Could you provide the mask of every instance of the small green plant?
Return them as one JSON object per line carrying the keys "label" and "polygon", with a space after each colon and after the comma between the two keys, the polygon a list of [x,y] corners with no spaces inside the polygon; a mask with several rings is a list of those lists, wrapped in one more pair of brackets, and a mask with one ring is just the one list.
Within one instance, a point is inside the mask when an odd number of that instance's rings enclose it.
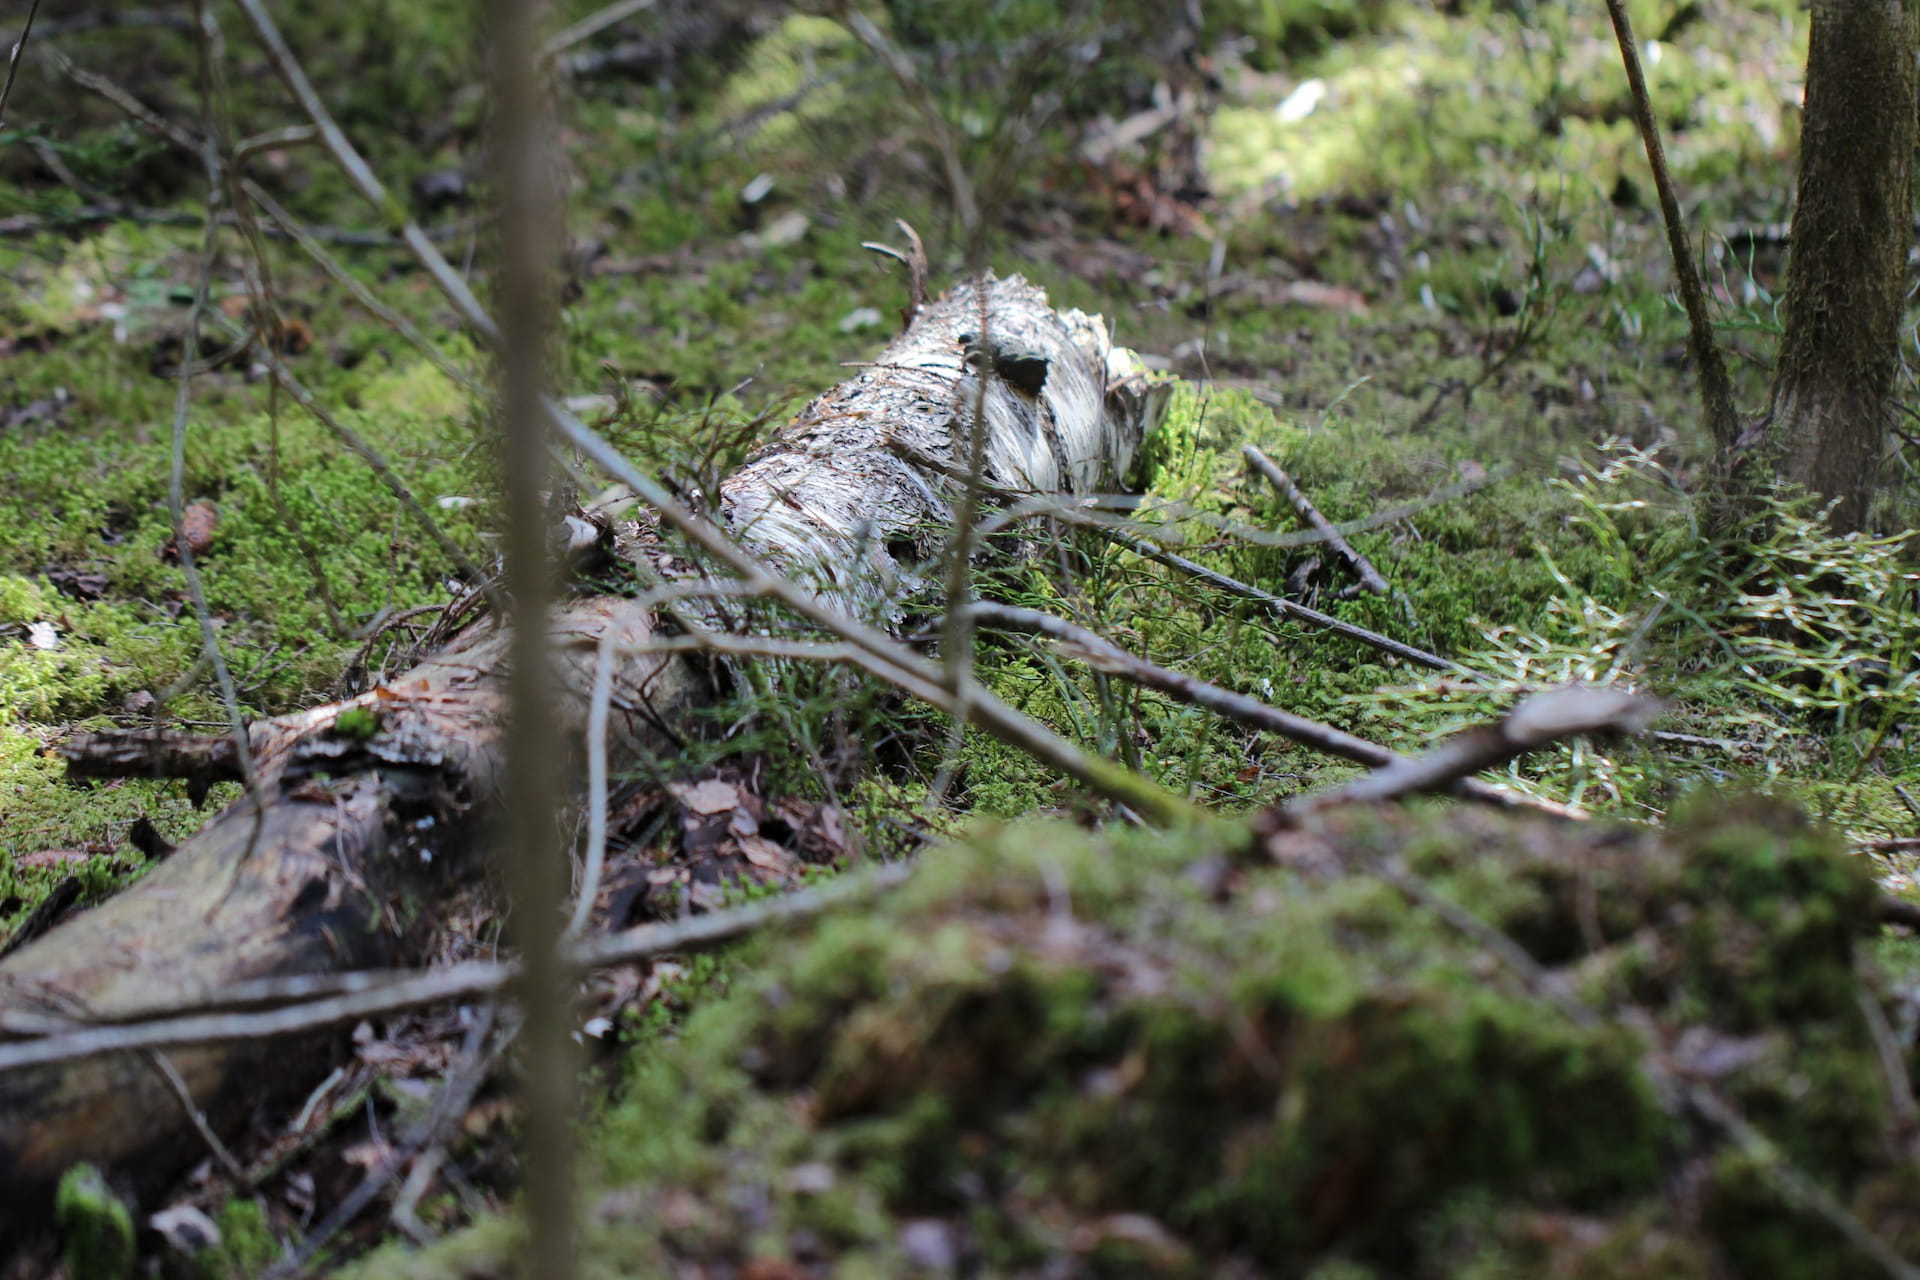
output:
{"label": "small green plant", "polygon": [[66,1268],[73,1280],[118,1280],[131,1274],[135,1256],[134,1224],[129,1210],[108,1185],[100,1171],[92,1165],[83,1163],[70,1168],[60,1181],[56,1194],[55,1219],[63,1240]]}
{"label": "small green plant", "polygon": [[362,741],[369,740],[379,731],[380,719],[378,712],[369,706],[354,706],[341,711],[334,721],[335,732],[344,737]]}
{"label": "small green plant", "polygon": [[[1920,710],[1920,619],[1910,607],[1917,577],[1911,566],[1912,532],[1885,538],[1832,534],[1806,497],[1782,493],[1768,497],[1744,541],[1718,542],[1698,523],[1678,481],[1653,450],[1612,441],[1597,462],[1552,483],[1574,503],[1573,519],[1594,552],[1580,581],[1556,566],[1548,547],[1536,548],[1561,589],[1535,622],[1487,627],[1484,647],[1462,660],[1483,678],[1380,691],[1377,706],[1444,731],[1492,715],[1526,693],[1571,681],[1654,690],[1672,702],[1670,721],[1735,749],[1732,762],[1766,780],[1822,757],[1826,782],[1858,783],[1870,768],[1897,774],[1920,764],[1897,730]],[[1655,762],[1643,756],[1611,755],[1588,744],[1560,747],[1558,763],[1515,778],[1570,800],[1654,798]]]}

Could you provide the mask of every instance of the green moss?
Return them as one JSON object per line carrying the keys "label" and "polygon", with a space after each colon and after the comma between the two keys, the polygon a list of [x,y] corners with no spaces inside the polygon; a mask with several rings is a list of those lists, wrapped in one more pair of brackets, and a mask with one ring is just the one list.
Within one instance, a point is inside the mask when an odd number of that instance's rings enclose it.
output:
{"label": "green moss", "polygon": [[[1572,174],[1596,191],[1608,191],[1623,176],[1642,181],[1644,156],[1633,128],[1618,53],[1609,27],[1550,5],[1475,5],[1461,15],[1386,5],[1241,5],[1257,16],[1253,33],[1312,54],[1315,9],[1338,11],[1337,25],[1369,32],[1325,46],[1318,56],[1292,57],[1285,65],[1290,88],[1317,81],[1318,90],[1279,113],[1266,100],[1228,107],[1216,122],[1211,170],[1226,191],[1280,184],[1291,196],[1309,198],[1335,190],[1421,191],[1478,172],[1497,159],[1506,169],[1498,181],[1503,191],[1564,190]],[[1640,31],[1650,93],[1662,112],[1666,144],[1678,181],[1703,186],[1739,174],[1740,165],[1780,164],[1797,141],[1776,100],[1755,82],[1735,49],[1773,48],[1795,15],[1757,5],[1688,25],[1672,41],[1650,41],[1667,24],[1670,12]],[[1501,75],[1466,73],[1499,60]],[[1256,46],[1255,60],[1275,61],[1275,50]]]}
{"label": "green moss", "polygon": [[134,1223],[130,1211],[107,1184],[99,1170],[85,1163],[70,1168],[61,1180],[56,1194],[55,1221],[63,1241],[65,1264],[73,1280],[119,1280],[132,1274],[135,1257]]}
{"label": "green moss", "polygon": [[355,706],[343,711],[335,718],[333,729],[342,736],[362,740],[370,739],[379,731],[380,718],[375,708],[364,706]]}
{"label": "green moss", "polygon": [[207,1260],[208,1280],[221,1280],[225,1277],[245,1277],[258,1275],[281,1256],[281,1246],[274,1236],[265,1213],[257,1200],[235,1199],[221,1207],[216,1220],[221,1236],[221,1243],[215,1258]]}
{"label": "green moss", "polygon": [[[1247,862],[1241,836],[1092,836],[1057,826],[1017,825],[934,855],[914,882],[873,910],[827,919],[691,1018],[681,1039],[638,1067],[626,1097],[597,1126],[589,1255],[650,1276],[683,1264],[790,1258],[795,1247],[890,1275],[903,1267],[901,1223],[933,1220],[998,1272],[1018,1275],[1063,1265],[1203,1276],[1228,1257],[1278,1273],[1704,1277],[1725,1241],[1772,1215],[1739,1249],[1761,1275],[1768,1257],[1833,1257],[1817,1226],[1779,1215],[1778,1183],[1716,1156],[1719,1136],[1682,1122],[1648,1078],[1642,1033],[1563,1018],[1454,927],[1358,871],[1388,852],[1548,964],[1603,975],[1587,992],[1600,1008],[1635,1008],[1663,1044],[1737,1041],[1760,998],[1778,1047],[1748,1058],[1715,1086],[1797,1163],[1870,1218],[1896,1224],[1897,1170],[1880,1138],[1890,1120],[1876,1050],[1860,1030],[1851,946],[1870,926],[1859,870],[1825,832],[1771,802],[1731,795],[1701,804],[1673,835],[1519,822],[1479,812],[1337,813],[1272,847],[1287,871]],[[1667,1201],[1674,1160],[1713,1159],[1708,1227]]]}

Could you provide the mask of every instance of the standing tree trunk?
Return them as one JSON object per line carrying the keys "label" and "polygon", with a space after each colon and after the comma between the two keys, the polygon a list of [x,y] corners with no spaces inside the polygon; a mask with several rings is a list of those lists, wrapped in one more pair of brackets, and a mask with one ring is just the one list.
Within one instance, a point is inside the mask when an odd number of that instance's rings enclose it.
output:
{"label": "standing tree trunk", "polygon": [[1920,3],[1915,0],[1813,0],[1798,198],[1792,225],[1786,324],[1768,415],[1756,453],[1744,461],[1751,474],[1775,473],[1835,502],[1830,521],[1840,532],[1864,528],[1888,423],[1911,239]]}

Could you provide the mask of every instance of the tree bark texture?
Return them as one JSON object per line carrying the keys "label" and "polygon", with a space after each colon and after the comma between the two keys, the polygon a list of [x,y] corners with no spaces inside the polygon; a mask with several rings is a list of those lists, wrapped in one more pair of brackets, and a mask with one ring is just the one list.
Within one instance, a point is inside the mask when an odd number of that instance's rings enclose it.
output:
{"label": "tree bark texture", "polygon": [[[15,1039],[222,1003],[222,993],[251,980],[415,963],[437,906],[463,881],[484,873],[479,846],[501,790],[510,633],[491,617],[475,623],[421,665],[360,697],[250,726],[255,772],[250,791],[136,885],[0,961],[0,1039]],[[1166,399],[1130,352],[1113,347],[1099,318],[1052,310],[1038,288],[989,276],[939,298],[869,367],[817,400],[721,487],[716,506],[727,529],[766,560],[860,613],[900,616],[921,585],[913,566],[945,533],[966,469],[965,444],[976,405],[989,423],[986,481],[1000,490],[1085,491],[1120,476]],[[156,1186],[205,1155],[181,1103],[147,1054],[114,1054],[0,1074],[0,1224],[38,1214],[54,1181],[75,1161],[92,1160],[133,1186]],[[623,771],[671,747],[673,724],[709,693],[704,665],[647,647],[656,617],[632,598],[596,597],[567,602],[554,612],[555,722],[577,760],[587,721],[598,645],[609,634],[619,646],[609,728],[609,768]],[[183,1046],[167,1056],[218,1130],[270,1092],[304,1092],[327,1071],[327,1053],[281,1043]],[[627,524],[616,545],[655,574],[687,571],[641,519]],[[219,766],[165,738],[155,744],[154,769],[184,760],[197,771]],[[98,764],[129,745],[119,734],[109,743],[74,742],[71,756]]]}
{"label": "tree bark texture", "polygon": [[1813,0],[1797,207],[1793,218],[1786,301],[1786,325],[1761,449],[1750,460],[1835,502],[1830,521],[1841,532],[1862,529],[1866,522],[1890,415],[1912,227],[1920,5],[1911,0]]}

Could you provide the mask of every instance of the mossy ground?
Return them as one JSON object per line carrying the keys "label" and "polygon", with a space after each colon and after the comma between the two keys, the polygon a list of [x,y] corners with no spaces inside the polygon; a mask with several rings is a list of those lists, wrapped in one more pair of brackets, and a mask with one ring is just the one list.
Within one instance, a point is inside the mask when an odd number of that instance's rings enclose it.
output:
{"label": "mossy ground", "polygon": [[[962,31],[925,64],[968,163],[998,176],[982,242],[987,263],[1045,284],[1057,303],[1097,310],[1184,383],[1138,478],[1146,509],[1210,566],[1273,587],[1319,549],[1270,545],[1298,526],[1283,502],[1242,474],[1241,445],[1267,448],[1333,520],[1358,519],[1465,484],[1479,487],[1352,538],[1395,586],[1393,596],[1343,599],[1330,563],[1313,578],[1318,606],[1457,660],[1484,677],[1472,686],[1260,614],[1078,532],[982,585],[1094,625],[1148,656],[1407,750],[1500,708],[1525,688],[1570,677],[1634,681],[1671,699],[1670,727],[1724,744],[1550,751],[1511,770],[1512,784],[1636,817],[1662,818],[1689,787],[1730,777],[1803,796],[1856,837],[1906,835],[1920,767],[1905,731],[1914,630],[1906,549],[1834,542],[1790,521],[1755,569],[1731,567],[1694,533],[1688,486],[1703,455],[1666,259],[1604,14],[1543,5],[1242,0],[1207,12],[1249,42],[1207,55],[1219,98],[1200,153],[1213,196],[1170,232],[1142,228],[1121,178],[1082,163],[1060,121],[1021,141],[1022,104],[980,32],[1031,20],[1022,5],[892,6],[901,28],[949,19]],[[137,220],[67,223],[83,194],[46,178],[28,143],[49,144],[83,180],[143,206],[198,213],[198,168],[30,63],[0,149],[0,212],[49,218],[46,231],[0,242],[0,412],[0,931],[75,869],[93,894],[138,871],[126,835],[137,817],[180,839],[201,821],[178,782],[69,788],[50,749],[76,726],[224,721],[179,570],[164,554],[173,380],[198,261],[199,227]],[[557,371],[563,393],[609,395],[600,425],[637,460],[711,487],[761,430],[883,343],[905,290],[891,265],[859,247],[905,216],[926,236],[940,280],[968,267],[925,126],[844,27],[797,16],[757,43],[648,81],[583,78],[564,94],[572,250]],[[204,570],[220,640],[248,715],[323,701],[383,613],[445,601],[450,566],[363,464],[241,362],[200,377],[188,418],[185,498],[220,508]],[[484,256],[481,71],[463,9],[396,2],[287,16],[290,37],[353,136],[460,262]],[[1632,3],[1696,233],[1783,217],[1790,202],[1805,18],[1798,5]],[[497,523],[486,412],[285,245],[269,246],[277,305],[314,336],[288,363],[325,404],[370,438],[470,555],[485,562]],[[1349,767],[1091,674],[1045,649],[991,640],[979,670],[1015,704],[1208,805],[1234,813],[1340,778]],[[817,786],[817,756],[876,742],[886,767],[849,786],[853,807],[880,819],[919,799],[943,762],[945,735],[886,695],[824,680],[792,698],[744,697],[722,713],[732,745],[802,741],[780,783]],[[185,122],[197,118],[191,40],[165,27],[62,37],[61,47]],[[1714,300],[1745,404],[1763,404],[1779,257],[1713,244]],[[990,739],[962,746],[953,798],[979,816],[1089,807],[1036,765]],[[478,363],[428,282],[397,252],[339,248],[347,267],[466,367]],[[305,220],[349,230],[377,225],[315,148],[279,148],[261,162],[270,186]],[[230,17],[232,117],[252,133],[291,119],[263,62]],[[1466,1188],[1457,1202],[1424,1204],[1427,1260],[1502,1210]],[[1693,1236],[1610,1207],[1611,1239],[1669,1241],[1685,1275]],[[214,297],[239,311],[242,251],[230,236],[214,260]],[[1044,88],[1072,49],[1030,40],[1014,68]],[[443,209],[412,180],[453,171],[467,184]],[[1781,647],[1779,611],[1818,619],[1804,644]],[[1555,1206],[1531,1239],[1583,1238]],[[1146,108],[1082,66],[1070,83]],[[1910,523],[1907,491],[1889,487],[1888,527]],[[1920,966],[1911,945],[1882,945],[1897,972]],[[403,651],[406,635],[380,635],[371,659]],[[749,204],[740,192],[763,174],[771,193]],[[1317,963],[1337,1004],[1340,967]]]}
{"label": "mossy ground", "polygon": [[[1914,1173],[1887,1144],[1894,1118],[1853,958],[1871,926],[1872,878],[1835,838],[1774,801],[1722,794],[1660,833],[1601,825],[1579,832],[1472,812],[1350,813],[1280,836],[1257,856],[1230,830],[1098,838],[1059,827],[1008,827],[934,856],[913,884],[878,909],[829,921],[806,939],[763,943],[735,992],[696,1013],[679,1042],[638,1063],[622,1100],[595,1119],[583,1275],[1023,1275],[1677,1276],[1871,1273],[1825,1226],[1786,1202],[1763,1168],[1679,1114],[1656,1059],[1742,1108],[1784,1154],[1903,1247],[1920,1231],[1897,1204]],[[1512,938],[1602,1019],[1586,1025],[1563,1015],[1476,941],[1366,871],[1386,856]],[[357,1277],[503,1275],[510,1236],[498,1223],[424,1255],[404,1250],[362,1264]]]}

